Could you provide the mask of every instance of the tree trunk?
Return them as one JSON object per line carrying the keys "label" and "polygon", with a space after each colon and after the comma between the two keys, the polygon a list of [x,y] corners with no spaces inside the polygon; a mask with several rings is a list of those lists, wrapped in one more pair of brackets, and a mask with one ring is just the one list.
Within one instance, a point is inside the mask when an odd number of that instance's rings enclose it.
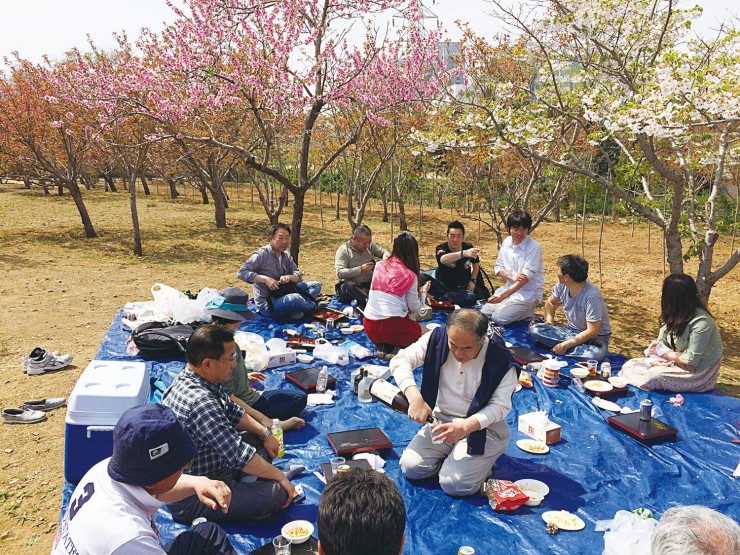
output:
{"label": "tree trunk", "polygon": [[340,191],[338,190],[337,189],[336,200],[335,220],[340,220]]}
{"label": "tree trunk", "polygon": [[[63,196],[64,192],[64,185],[60,182],[58,182],[57,185],[57,192],[58,196]],[[75,185],[76,189],[78,187],[76,183]]]}
{"label": "tree trunk", "polygon": [[405,207],[404,202],[402,196],[399,191],[398,187],[394,185],[398,207],[399,217],[399,227],[401,231],[408,231],[408,226],[405,211]]}
{"label": "tree trunk", "polygon": [[381,192],[381,199],[382,207],[383,211],[382,222],[387,223],[389,222],[389,214],[387,196],[387,188],[383,188]]}
{"label": "tree trunk", "polygon": [[31,181],[29,178],[23,178],[24,187],[29,190],[31,189],[32,182]]}
{"label": "tree trunk", "polygon": [[[140,174],[140,180],[143,188],[144,194],[149,197],[151,193],[148,184],[146,177],[143,171]],[[135,179],[132,184],[132,187],[135,187]]]}
{"label": "tree trunk", "polygon": [[301,228],[303,219],[306,189],[300,188],[293,194],[294,200],[294,204],[291,228],[290,253],[297,265],[298,264],[300,248],[301,232]]}
{"label": "tree trunk", "polygon": [[555,222],[560,223],[561,221],[561,215],[560,204],[562,204],[558,201],[555,206],[554,211]]}
{"label": "tree trunk", "polygon": [[176,180],[173,178],[167,178],[167,182],[169,187],[171,199],[177,199],[180,195],[176,187]]}
{"label": "tree trunk", "polygon": [[198,187],[202,197],[202,204],[206,205],[210,203],[206,189],[202,187]]}
{"label": "tree trunk", "polygon": [[106,185],[105,189],[106,191],[110,190],[112,192],[117,192],[117,191],[113,177],[109,174],[105,173],[101,173],[101,177],[102,177]]}
{"label": "tree trunk", "polygon": [[131,179],[131,183],[129,187],[129,200],[132,222],[133,248],[134,254],[139,257],[143,256],[143,252],[141,238],[138,216],[136,188],[135,184],[136,178],[135,173]]}
{"label": "tree trunk", "polygon": [[223,187],[219,184],[215,184],[212,193],[214,204],[214,210],[216,226],[219,229],[223,229],[227,228],[226,213],[226,204]]}
{"label": "tree trunk", "polygon": [[670,272],[672,274],[679,274],[683,273],[683,260],[682,241],[678,230],[672,230],[670,227],[664,232],[667,256]]}
{"label": "tree trunk", "polygon": [[88,212],[83,200],[81,192],[78,186],[75,182],[69,181],[67,186],[80,215],[84,229],[86,238],[94,238],[98,236],[95,231]]}

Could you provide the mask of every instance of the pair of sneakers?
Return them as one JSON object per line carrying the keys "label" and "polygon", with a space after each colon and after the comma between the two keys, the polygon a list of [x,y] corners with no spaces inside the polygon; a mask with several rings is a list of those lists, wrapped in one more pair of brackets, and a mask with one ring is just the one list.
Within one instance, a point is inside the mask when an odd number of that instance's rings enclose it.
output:
{"label": "pair of sneakers", "polygon": [[22,357],[22,366],[23,372],[29,375],[38,375],[50,371],[60,370],[68,366],[73,359],[73,355],[69,354],[62,354],[56,351],[53,352],[43,347],[36,347],[28,357]]}
{"label": "pair of sneakers", "polygon": [[401,349],[401,347],[396,345],[383,344],[379,344],[376,353],[376,358],[383,360],[391,360]]}
{"label": "pair of sneakers", "polygon": [[2,411],[2,420],[4,424],[30,424],[40,422],[47,418],[46,412],[53,410],[62,406],[66,403],[66,398],[47,398],[43,399],[24,402],[19,409],[13,408],[7,408]]}

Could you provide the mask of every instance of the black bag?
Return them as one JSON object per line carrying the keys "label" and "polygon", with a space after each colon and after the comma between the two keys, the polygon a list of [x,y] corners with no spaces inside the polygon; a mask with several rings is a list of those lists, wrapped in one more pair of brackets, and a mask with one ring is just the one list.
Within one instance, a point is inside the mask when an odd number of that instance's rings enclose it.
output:
{"label": "black bag", "polygon": [[364,308],[367,303],[369,295],[369,284],[363,285],[350,281],[344,281],[336,283],[335,287],[335,293],[339,302],[346,304],[350,304],[355,300],[360,308]]}
{"label": "black bag", "polygon": [[189,338],[198,325],[188,324],[177,324],[173,325],[163,322],[150,322],[141,325],[132,332],[131,337],[141,356],[147,359],[156,360],[174,359],[185,360],[186,345]]}

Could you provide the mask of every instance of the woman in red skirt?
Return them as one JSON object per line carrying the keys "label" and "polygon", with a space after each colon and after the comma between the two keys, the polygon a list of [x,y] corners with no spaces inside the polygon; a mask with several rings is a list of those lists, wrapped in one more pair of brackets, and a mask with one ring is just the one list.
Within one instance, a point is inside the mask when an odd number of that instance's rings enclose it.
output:
{"label": "woman in red skirt", "polygon": [[378,346],[381,355],[387,357],[403,347],[407,347],[422,336],[428,330],[409,317],[421,308],[419,289],[419,277],[420,267],[418,243],[410,232],[403,232],[394,241],[391,257],[376,264],[373,275],[367,305],[364,312],[364,328],[370,340]]}

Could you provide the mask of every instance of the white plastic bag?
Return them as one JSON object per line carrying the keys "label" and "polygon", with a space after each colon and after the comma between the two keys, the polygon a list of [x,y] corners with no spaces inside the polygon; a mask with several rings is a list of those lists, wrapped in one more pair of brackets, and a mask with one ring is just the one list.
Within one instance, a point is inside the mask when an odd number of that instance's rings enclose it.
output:
{"label": "white plastic bag", "polygon": [[313,354],[315,358],[321,359],[333,364],[341,366],[345,366],[349,364],[349,352],[345,349],[333,345],[323,338],[321,338],[316,340],[316,342]]}
{"label": "white plastic bag", "polygon": [[605,547],[602,555],[651,555],[651,541],[654,528],[658,522],[654,519],[646,519],[632,512],[621,510],[615,514],[614,520],[597,523],[597,531],[605,529],[604,539]]}
{"label": "white plastic bag", "polygon": [[173,312],[171,301],[182,299],[187,300],[187,296],[176,289],[161,283],[156,283],[151,287],[151,292],[155,302],[156,311],[167,316],[169,318],[175,318]]}
{"label": "white plastic bag", "polygon": [[269,358],[267,348],[262,337],[255,333],[239,331],[235,333],[235,340],[240,349],[244,352],[245,365],[255,371],[261,371],[267,368]]}

